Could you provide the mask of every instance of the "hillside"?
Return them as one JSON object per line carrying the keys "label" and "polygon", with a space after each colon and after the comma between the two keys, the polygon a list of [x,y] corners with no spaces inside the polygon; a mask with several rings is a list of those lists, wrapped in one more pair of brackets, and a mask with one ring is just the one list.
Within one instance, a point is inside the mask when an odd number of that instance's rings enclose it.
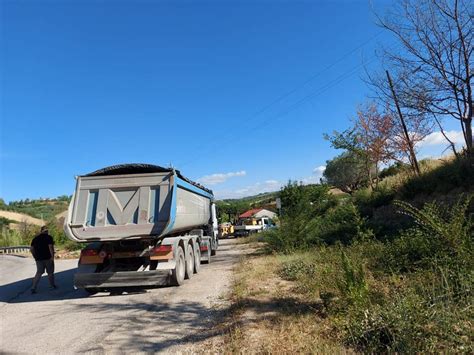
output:
{"label": "hillside", "polygon": [[38,219],[22,213],[7,211],[0,210],[0,216],[16,223],[19,223],[26,222],[26,223],[38,226],[41,226],[45,223],[40,219]]}
{"label": "hillside", "polygon": [[[347,352],[348,348],[363,353],[473,352],[472,331],[473,250],[474,220],[474,169],[468,158],[420,161],[421,175],[416,177],[407,167],[395,164],[384,170],[377,188],[361,187],[339,198],[324,185],[288,185],[280,193],[284,211],[278,228],[250,241],[259,252],[247,257],[236,273],[232,297],[234,311],[225,320],[228,330],[222,335],[229,349],[263,349],[270,353],[285,350],[290,353],[303,352]],[[299,338],[299,342],[288,342],[286,337]]]}
{"label": "hillside", "polygon": [[[2,201],[0,203],[0,211],[4,211],[13,212],[29,216],[41,220],[45,220],[45,221],[53,219],[57,215],[67,210],[69,204],[70,198],[69,196],[60,196],[59,198],[32,200],[28,199],[17,201],[12,201],[7,204]],[[15,220],[17,219],[9,218]]]}
{"label": "hillside", "polygon": [[277,197],[278,197],[279,191],[275,191],[273,192],[268,192],[250,196],[245,197],[236,199],[227,199],[219,200],[225,202],[230,202],[239,201],[247,203],[252,206],[257,208],[259,204],[265,204],[274,202]]}

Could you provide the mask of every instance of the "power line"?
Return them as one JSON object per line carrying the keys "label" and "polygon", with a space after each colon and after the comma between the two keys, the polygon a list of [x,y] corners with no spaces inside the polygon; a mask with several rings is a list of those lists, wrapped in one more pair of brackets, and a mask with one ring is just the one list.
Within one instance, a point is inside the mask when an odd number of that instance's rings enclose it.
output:
{"label": "power line", "polygon": [[[335,61],[326,66],[326,67],[317,73],[312,75],[299,85],[281,95],[277,98],[254,113],[244,120],[244,123],[248,122],[265,112],[270,108],[283,100],[296,92],[327,71],[331,69],[348,57],[378,37],[383,31],[381,30],[373,36],[347,52],[342,56]],[[199,150],[206,145],[202,143],[195,149]],[[186,165],[189,163],[187,162],[181,165]]]}
{"label": "power line", "polygon": [[[345,72],[334,79],[318,88],[317,90],[305,96],[292,105],[285,111],[276,115],[270,117],[258,123],[258,125],[248,128],[254,132],[262,128],[263,126],[271,121],[277,120],[282,117],[286,115],[297,108],[302,105],[306,102],[322,94],[346,79],[357,73],[360,68],[372,62],[377,58],[374,55],[369,61],[360,64]],[[180,165],[180,167],[187,165],[191,162],[194,162],[200,159],[203,156],[202,155],[192,160],[190,160]],[[213,144],[207,151],[211,151],[218,148],[222,144]],[[233,143],[238,142],[246,137],[241,135],[236,138],[232,140]]]}
{"label": "power line", "polygon": [[331,69],[348,57],[372,41],[380,35],[384,31],[380,31],[370,38],[351,50],[335,61],[333,62],[317,73],[311,76],[302,83],[294,88],[283,94],[276,99],[253,114],[248,120],[263,113],[264,112],[274,105],[280,102],[308,84],[315,79],[327,71]]}

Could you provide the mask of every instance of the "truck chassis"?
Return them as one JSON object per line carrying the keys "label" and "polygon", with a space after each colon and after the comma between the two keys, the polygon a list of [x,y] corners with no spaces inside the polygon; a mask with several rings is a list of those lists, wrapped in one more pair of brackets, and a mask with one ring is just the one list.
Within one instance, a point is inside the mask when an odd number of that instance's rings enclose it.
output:
{"label": "truck chassis", "polygon": [[193,274],[200,272],[201,262],[210,263],[211,257],[215,252],[217,245],[212,245],[212,238],[203,235],[203,230],[194,230],[185,235],[164,238],[158,241],[150,240],[145,241],[140,239],[117,242],[93,242],[86,246],[81,253],[78,265],[78,270],[74,278],[74,284],[76,288],[82,288],[92,294],[101,291],[107,291],[118,288],[131,287],[146,287],[170,285],[178,286],[184,283],[184,280],[192,278]]}

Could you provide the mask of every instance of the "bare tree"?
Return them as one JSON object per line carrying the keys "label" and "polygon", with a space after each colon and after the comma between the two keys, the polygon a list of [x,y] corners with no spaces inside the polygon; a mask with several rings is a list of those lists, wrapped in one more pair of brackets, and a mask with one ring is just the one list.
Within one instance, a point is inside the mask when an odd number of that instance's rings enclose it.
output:
{"label": "bare tree", "polygon": [[[379,17],[379,25],[393,33],[401,46],[399,50],[387,49],[383,51],[384,63],[394,75],[394,84],[401,106],[408,121],[413,117],[423,118],[430,121],[434,116],[439,124],[442,117],[451,117],[459,122],[463,133],[467,152],[472,158],[473,150],[472,122],[473,118],[473,98],[472,83],[474,79],[472,69],[474,65],[472,61],[474,37],[474,8],[472,0],[400,0],[397,6],[383,18]],[[392,102],[390,88],[384,77],[369,77],[369,82],[375,86],[380,97],[386,102]]]}

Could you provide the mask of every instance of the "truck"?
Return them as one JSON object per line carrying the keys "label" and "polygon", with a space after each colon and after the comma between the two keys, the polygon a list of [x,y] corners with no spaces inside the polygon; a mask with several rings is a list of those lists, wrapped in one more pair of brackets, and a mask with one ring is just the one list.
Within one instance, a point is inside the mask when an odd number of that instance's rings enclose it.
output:
{"label": "truck", "polygon": [[254,233],[258,233],[275,226],[273,222],[270,218],[266,217],[262,217],[260,218],[253,218],[243,219],[239,221],[237,225],[234,226],[234,236],[247,236]]}
{"label": "truck", "polygon": [[219,238],[224,238],[233,235],[234,231],[234,227],[230,222],[226,222],[218,225],[218,234]]}
{"label": "truck", "polygon": [[84,289],[91,294],[101,291],[111,291],[118,288],[139,286],[182,285],[185,279],[191,279],[194,273],[198,273],[202,262],[210,262],[218,247],[218,236],[216,210],[212,191],[199,184],[184,177],[177,169],[148,164],[121,164],[104,168],[85,175],[76,177],[76,186],[63,227],[68,238],[86,245],[81,252],[74,280],[75,287]]}

